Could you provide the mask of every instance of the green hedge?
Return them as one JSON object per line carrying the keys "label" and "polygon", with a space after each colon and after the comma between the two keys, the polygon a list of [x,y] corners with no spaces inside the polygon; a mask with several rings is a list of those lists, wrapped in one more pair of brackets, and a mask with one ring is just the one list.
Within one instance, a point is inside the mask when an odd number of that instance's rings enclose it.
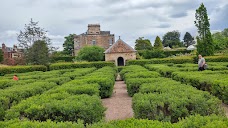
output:
{"label": "green hedge", "polygon": [[79,119],[84,121],[84,123],[92,123],[100,121],[104,116],[104,113],[105,109],[102,105],[102,103],[99,97],[97,96],[90,96],[85,94],[81,95],[72,95],[68,93],[56,93],[52,94],[43,94],[39,96],[35,96],[22,101],[17,105],[14,106],[6,112],[6,114],[5,119],[26,118],[30,119],[28,120],[32,120],[47,121],[45,120],[50,119],[53,121],[78,121]]}
{"label": "green hedge", "polygon": [[51,57],[51,62],[56,62],[60,61],[67,62],[73,62],[73,59],[76,57],[72,56],[61,56],[63,57],[60,56],[58,57]]}
{"label": "green hedge", "polygon": [[103,123],[97,123],[86,127],[89,128],[227,128],[228,126],[228,120],[226,117],[216,116],[217,115],[206,116],[194,115],[196,116],[191,116],[181,120],[180,122],[171,124],[172,123],[166,122],[162,122],[154,120],[155,121],[144,119],[135,119],[119,120]]}
{"label": "green hedge", "polygon": [[89,68],[93,67],[100,68],[107,66],[113,67],[115,66],[113,62],[106,62],[103,61],[99,62],[86,62],[70,63],[58,63],[52,64],[49,66],[50,70],[55,70],[64,69],[79,68]]}
{"label": "green hedge", "polygon": [[170,63],[178,64],[187,63],[193,63],[193,59],[188,57],[189,58],[185,57],[187,58],[171,58],[155,59],[149,59],[145,60],[147,59],[139,60],[131,60],[127,61],[127,65],[140,65],[142,66],[146,64],[155,64]]}
{"label": "green hedge", "polygon": [[8,121],[0,122],[0,126],[4,128],[85,128],[83,122],[79,121],[78,123],[72,122],[67,122],[69,121],[63,122],[55,122],[50,120],[39,122],[41,121],[35,121],[23,120],[16,119]]}
{"label": "green hedge", "polygon": [[101,122],[93,124],[89,124],[85,127],[83,124],[83,122],[79,121],[78,123],[72,122],[57,122],[49,121],[51,120],[41,122],[37,121],[21,120],[15,119],[17,120],[13,120],[2,122],[0,122],[0,126],[4,127],[5,128],[15,128],[13,127],[22,128],[30,127],[35,128],[48,128],[52,127],[59,128],[224,128],[228,127],[228,120],[226,117],[216,116],[217,115],[206,116],[194,115],[196,116],[192,116],[185,118],[187,119],[182,119],[177,123],[172,124],[168,122],[152,121],[153,120],[141,119],[135,119],[133,118],[125,120],[118,120],[107,122]]}
{"label": "green hedge", "polygon": [[224,115],[223,110],[221,106],[221,102],[216,97],[212,96],[207,92],[200,91],[190,86],[181,84],[181,83],[165,78],[163,80],[141,85],[139,93],[135,94],[133,98],[133,105],[134,115],[136,118],[156,120],[165,121],[177,122],[179,117],[186,117],[191,115],[198,114],[205,116],[211,114]]}
{"label": "green hedge", "polygon": [[208,62],[228,62],[228,56],[207,56],[209,57],[204,57],[207,63]]}
{"label": "green hedge", "polygon": [[34,83],[18,86],[9,87],[9,88],[2,90],[0,90],[0,119],[1,121],[4,117],[5,112],[4,111],[10,108],[11,108],[11,106],[16,104],[20,101],[29,97],[39,94],[43,93],[43,92],[52,88],[58,85],[54,84],[56,83],[42,82],[34,82]]}
{"label": "green hedge", "polygon": [[46,93],[61,93],[66,92],[71,94],[74,95],[87,94],[93,96],[91,95],[95,95],[99,96],[100,90],[99,91],[100,87],[98,84],[89,84],[82,82],[75,82],[74,84],[70,83],[72,84],[67,83],[54,89],[52,89]]}
{"label": "green hedge", "polygon": [[6,74],[17,73],[31,72],[34,71],[47,71],[47,67],[42,65],[34,65],[30,66],[14,66],[0,67],[0,76],[2,76]]}

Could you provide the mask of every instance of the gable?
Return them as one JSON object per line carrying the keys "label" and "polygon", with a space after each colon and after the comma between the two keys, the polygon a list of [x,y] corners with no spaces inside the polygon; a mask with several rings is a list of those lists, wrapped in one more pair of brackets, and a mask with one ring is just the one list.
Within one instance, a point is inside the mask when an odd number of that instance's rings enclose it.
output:
{"label": "gable", "polygon": [[127,53],[136,52],[136,50],[135,50],[130,46],[120,39],[118,39],[116,43],[114,43],[111,47],[107,49],[104,53]]}

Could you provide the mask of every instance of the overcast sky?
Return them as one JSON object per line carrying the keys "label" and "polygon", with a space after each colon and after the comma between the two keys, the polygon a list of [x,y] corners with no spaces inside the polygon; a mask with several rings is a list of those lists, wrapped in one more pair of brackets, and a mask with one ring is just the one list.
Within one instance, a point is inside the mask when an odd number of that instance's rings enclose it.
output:
{"label": "overcast sky", "polygon": [[190,32],[194,37],[197,33],[194,25],[195,15],[195,11],[199,6],[203,2],[207,8],[212,31],[223,30],[224,28],[228,28],[228,0],[0,0],[0,43],[4,43],[10,47],[14,44],[18,44],[17,37],[18,32],[24,29],[24,24],[27,24],[32,17],[34,21],[39,21],[39,26],[49,31],[48,35],[52,40],[53,45],[60,47],[60,51],[62,49],[62,45],[64,41],[64,37],[72,33],[79,34],[86,32],[88,24],[100,23],[102,31],[111,31],[117,40],[119,35],[127,43],[134,47],[135,40],[139,37],[144,37],[150,39],[152,43],[157,35],[161,37],[167,32],[170,31],[177,30],[181,32],[182,38],[186,31]]}

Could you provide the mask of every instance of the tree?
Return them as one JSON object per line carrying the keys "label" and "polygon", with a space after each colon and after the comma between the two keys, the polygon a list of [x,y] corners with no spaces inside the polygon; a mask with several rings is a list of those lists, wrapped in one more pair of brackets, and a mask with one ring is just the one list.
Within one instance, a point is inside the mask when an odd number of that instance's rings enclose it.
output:
{"label": "tree", "polygon": [[0,50],[0,62],[4,61],[3,60],[3,53],[1,49]]}
{"label": "tree", "polygon": [[76,56],[76,60],[83,61],[90,61],[88,62],[95,61],[103,61],[104,59],[104,49],[98,46],[87,46],[85,47],[84,47],[81,49],[80,50],[77,57]]}
{"label": "tree", "polygon": [[228,29],[225,29],[221,32],[217,32],[213,34],[212,35],[213,42],[215,47],[215,50],[223,50],[227,48],[228,48]]}
{"label": "tree", "polygon": [[183,45],[180,40],[180,32],[178,31],[170,31],[172,32],[167,32],[163,37],[163,42],[162,40],[163,46],[167,47],[168,45],[170,48],[179,47],[183,46]]}
{"label": "tree", "polygon": [[143,38],[145,37],[138,37],[140,38],[136,39],[135,45],[135,49],[138,50],[151,50],[152,49],[152,45],[150,41],[151,40],[145,39]]}
{"label": "tree", "polygon": [[65,37],[64,36],[65,40],[63,44],[63,48],[64,48],[63,52],[68,55],[73,56],[74,54],[74,38],[75,34],[68,34],[70,35]]}
{"label": "tree", "polygon": [[209,19],[208,17],[206,8],[203,3],[202,3],[198,9],[196,11],[195,16],[196,20],[194,21],[196,28],[197,26],[199,36],[197,38],[197,53],[202,55],[205,56],[213,55],[214,53],[214,46],[210,30],[210,26]]}
{"label": "tree", "polygon": [[184,40],[185,46],[187,47],[195,43],[194,40],[194,39],[189,32],[186,32],[186,33],[183,40]]}
{"label": "tree", "polygon": [[40,65],[47,65],[49,62],[49,55],[48,44],[43,40],[38,40],[34,42],[32,46],[28,49],[28,53],[29,53],[27,56],[27,62],[31,64]]}
{"label": "tree", "polygon": [[159,36],[157,36],[155,40],[154,47],[155,49],[159,50],[163,50],[163,47],[162,42]]}
{"label": "tree", "polygon": [[18,35],[17,39],[19,42],[19,46],[27,50],[33,45],[33,43],[39,40],[44,40],[49,46],[50,44],[50,38],[47,37],[47,31],[42,28],[41,29],[38,25],[38,22],[33,21],[33,19],[31,19],[29,23],[30,24],[25,24],[24,31],[20,31],[19,35]]}

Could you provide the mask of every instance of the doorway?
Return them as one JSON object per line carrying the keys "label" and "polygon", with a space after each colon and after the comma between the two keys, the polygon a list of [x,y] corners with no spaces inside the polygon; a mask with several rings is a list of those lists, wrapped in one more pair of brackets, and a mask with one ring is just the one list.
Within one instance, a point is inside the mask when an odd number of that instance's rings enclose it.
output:
{"label": "doorway", "polygon": [[124,61],[123,57],[119,57],[117,60],[118,67],[119,66],[124,66]]}

